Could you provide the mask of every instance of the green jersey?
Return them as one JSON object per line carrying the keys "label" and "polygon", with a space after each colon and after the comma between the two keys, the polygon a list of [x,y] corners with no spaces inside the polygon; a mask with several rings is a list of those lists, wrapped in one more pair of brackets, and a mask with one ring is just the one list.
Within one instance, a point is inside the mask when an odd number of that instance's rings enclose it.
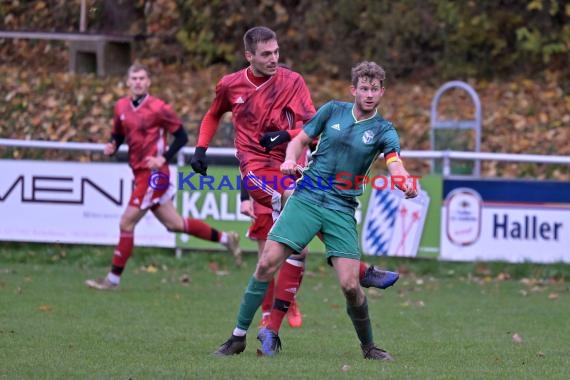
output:
{"label": "green jersey", "polygon": [[314,138],[320,135],[319,142],[310,162],[302,176],[297,182],[293,196],[297,196],[327,208],[354,213],[357,206],[356,197],[361,195],[363,191],[363,184],[356,182],[356,176],[363,176],[367,174],[371,165],[380,153],[400,153],[399,137],[392,123],[384,119],[377,113],[368,119],[356,121],[353,111],[354,103],[331,101],[321,107],[315,115],[305,124],[304,129],[308,136]]}

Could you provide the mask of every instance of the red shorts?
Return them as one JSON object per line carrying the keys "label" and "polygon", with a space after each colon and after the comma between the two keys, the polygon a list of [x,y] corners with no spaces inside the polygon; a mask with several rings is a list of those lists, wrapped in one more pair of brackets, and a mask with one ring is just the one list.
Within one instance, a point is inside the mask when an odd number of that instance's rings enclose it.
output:
{"label": "red shorts", "polygon": [[267,214],[271,215],[272,211],[272,209],[264,206],[254,201],[252,201],[253,211],[256,216],[264,214]]}
{"label": "red shorts", "polygon": [[152,207],[156,205],[164,204],[172,199],[174,194],[175,189],[169,181],[168,172],[152,172],[148,170],[135,172],[134,185],[129,202],[129,206],[135,207],[144,210]]}
{"label": "red shorts", "polygon": [[267,236],[273,224],[273,219],[272,214],[262,213],[264,214],[257,214],[255,219],[250,226],[247,232],[247,237],[253,240],[267,240]]}
{"label": "red shorts", "polygon": [[294,190],[296,177],[285,175],[277,168],[264,168],[253,171],[248,168],[242,174],[244,185],[253,200],[258,203],[273,210],[281,211],[281,195],[286,190]]}

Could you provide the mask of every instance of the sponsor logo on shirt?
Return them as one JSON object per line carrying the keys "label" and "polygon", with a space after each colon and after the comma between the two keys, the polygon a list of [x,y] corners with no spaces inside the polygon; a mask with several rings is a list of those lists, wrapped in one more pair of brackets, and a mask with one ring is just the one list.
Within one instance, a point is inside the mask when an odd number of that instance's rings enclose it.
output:
{"label": "sponsor logo on shirt", "polygon": [[235,104],[243,104],[244,102],[243,98],[240,95],[235,102]]}
{"label": "sponsor logo on shirt", "polygon": [[332,129],[339,130],[340,132],[340,124],[336,123],[338,124],[334,124],[330,126]]}

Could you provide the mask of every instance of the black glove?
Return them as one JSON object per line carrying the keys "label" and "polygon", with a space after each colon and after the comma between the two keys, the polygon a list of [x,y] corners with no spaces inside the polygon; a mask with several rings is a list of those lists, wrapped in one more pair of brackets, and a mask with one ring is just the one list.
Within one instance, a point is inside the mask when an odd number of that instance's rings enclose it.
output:
{"label": "black glove", "polygon": [[261,146],[265,147],[267,151],[269,151],[277,146],[290,141],[291,137],[287,131],[277,131],[273,132],[267,132],[260,138],[259,142]]}
{"label": "black glove", "polygon": [[206,149],[208,148],[200,147],[196,147],[195,150],[194,154],[191,161],[191,166],[194,171],[202,175],[207,175],[207,167],[208,167],[206,159]]}

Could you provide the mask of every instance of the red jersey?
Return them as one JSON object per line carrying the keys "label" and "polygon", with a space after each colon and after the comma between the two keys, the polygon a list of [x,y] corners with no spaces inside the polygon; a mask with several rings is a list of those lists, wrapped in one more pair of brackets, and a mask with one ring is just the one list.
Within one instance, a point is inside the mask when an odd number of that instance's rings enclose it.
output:
{"label": "red jersey", "polygon": [[300,74],[285,68],[279,67],[276,73],[261,85],[257,86],[247,77],[247,68],[223,77],[217,84],[215,98],[202,123],[197,146],[207,147],[215,133],[222,115],[227,112],[232,112],[232,121],[235,131],[235,146],[237,150],[237,157],[242,168],[247,167],[254,170],[265,167],[278,167],[284,160],[285,156],[286,144],[276,147],[268,153],[259,143],[261,136],[267,132],[299,128],[316,113],[309,91],[304,80]]}
{"label": "red jersey", "polygon": [[167,132],[173,133],[183,124],[170,105],[158,98],[147,95],[136,108],[132,103],[132,99],[128,97],[121,98],[116,104],[114,112],[113,127],[113,133],[123,135],[129,147],[128,155],[130,167],[135,171],[143,169],[147,169],[144,162],[145,157],[150,156],[158,156],[164,153],[167,147]]}

